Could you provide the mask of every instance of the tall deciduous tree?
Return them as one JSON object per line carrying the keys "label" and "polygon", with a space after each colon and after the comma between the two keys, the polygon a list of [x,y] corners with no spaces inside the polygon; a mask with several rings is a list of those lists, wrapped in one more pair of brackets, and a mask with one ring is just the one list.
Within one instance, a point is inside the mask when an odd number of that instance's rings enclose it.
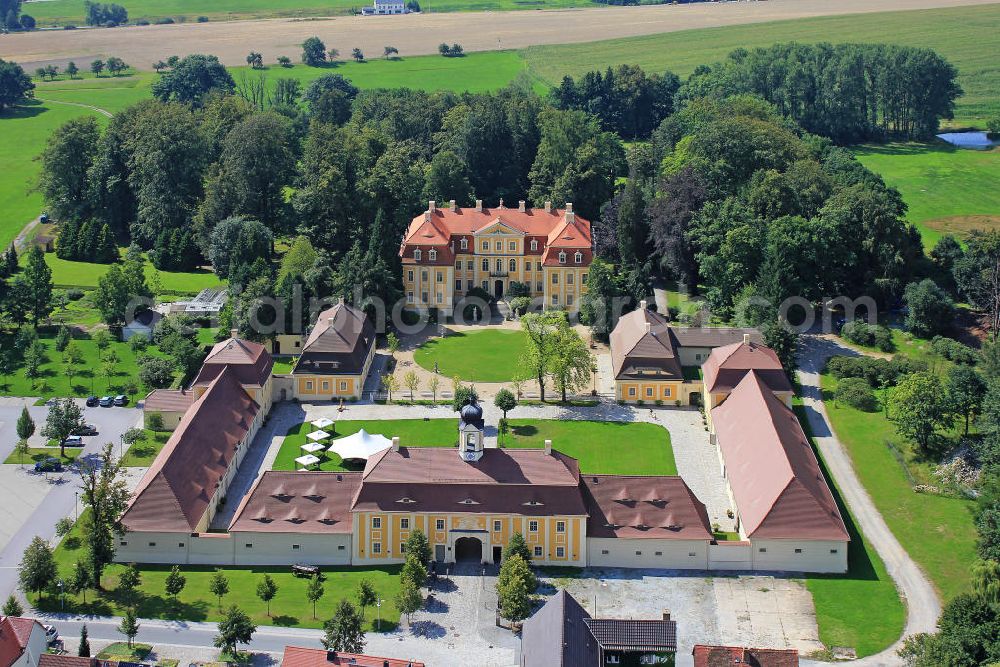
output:
{"label": "tall deciduous tree", "polygon": [[85,424],[81,408],[72,398],[55,399],[50,407],[46,419],[46,423],[41,432],[43,437],[56,441],[60,448],[60,455],[65,458],[65,440],[78,428]]}
{"label": "tall deciduous tree", "polygon": [[19,64],[0,59],[0,112],[16,105],[32,97],[35,85]]}
{"label": "tall deciduous tree", "polygon": [[59,575],[52,551],[46,541],[37,535],[32,540],[24,552],[18,571],[19,583],[22,590],[26,593],[40,593],[46,590]]}
{"label": "tall deciduous tree", "polygon": [[41,154],[41,169],[39,175],[39,188],[44,198],[50,214],[58,221],[81,221],[90,216],[92,211],[92,202],[90,198],[90,185],[87,174],[96,159],[100,132],[95,116],[83,116],[66,122],[50,135]]}
{"label": "tall deciduous tree", "polygon": [[90,511],[90,527],[86,534],[88,545],[88,555],[95,585],[99,589],[104,568],[113,561],[115,552],[114,540],[125,532],[120,519],[126,508],[131,494],[126,479],[126,471],[120,460],[116,460],[113,455],[113,444],[107,443],[96,460],[90,460],[81,464],[80,469],[82,496],[85,505]]}
{"label": "tall deciduous tree", "polygon": [[934,455],[935,438],[942,429],[950,427],[953,422],[953,417],[947,397],[937,376],[929,372],[917,372],[904,377],[890,392],[887,412],[889,420],[895,424],[898,432],[904,437],[915,442],[924,456]]}
{"label": "tall deciduous tree", "polygon": [[28,252],[26,264],[22,276],[26,289],[27,303],[19,304],[30,316],[32,323],[37,327],[40,320],[46,317],[52,312],[53,306],[52,302],[53,286],[51,270],[45,260],[44,254],[39,246],[33,245]]}
{"label": "tall deciduous tree", "polygon": [[130,607],[125,610],[121,621],[117,628],[118,632],[125,636],[127,640],[127,647],[132,648],[134,640],[140,629],[140,625],[137,620],[136,611]]}
{"label": "tall deciduous tree", "polygon": [[233,604],[224,614],[218,625],[218,633],[214,639],[214,646],[229,656],[236,656],[238,644],[249,644],[257,628],[248,615],[238,607]]}
{"label": "tall deciduous tree", "polygon": [[232,93],[235,88],[235,83],[229,72],[216,56],[197,54],[192,54],[183,58],[166,73],[156,80],[152,86],[152,92],[155,98],[163,102],[174,101],[195,106],[202,106],[211,93],[216,92],[223,94]]}
{"label": "tall deciduous tree", "polygon": [[550,366],[554,353],[554,349],[558,336],[559,326],[566,321],[565,314],[558,311],[546,311],[542,313],[529,313],[521,317],[521,327],[526,335],[527,343],[520,363],[523,369],[533,377],[538,383],[541,401],[545,401],[545,381],[551,370]]}
{"label": "tall deciduous tree", "polygon": [[333,617],[324,623],[324,635],[321,641],[326,649],[350,653],[362,653],[365,645],[365,639],[363,627],[363,618],[351,602],[346,599],[341,599],[336,608]]}
{"label": "tall deciduous tree", "polygon": [[278,592],[278,586],[270,575],[265,573],[264,577],[259,581],[256,590],[257,596],[267,605],[267,615],[270,616],[270,603]]}

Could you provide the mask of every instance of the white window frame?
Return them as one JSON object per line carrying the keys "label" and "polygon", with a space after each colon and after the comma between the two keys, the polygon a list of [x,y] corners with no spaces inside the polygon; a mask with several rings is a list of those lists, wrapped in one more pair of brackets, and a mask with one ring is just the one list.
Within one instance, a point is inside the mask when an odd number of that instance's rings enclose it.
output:
{"label": "white window frame", "polygon": [[460,241],[460,247],[463,251],[468,249],[468,239],[463,237]]}
{"label": "white window frame", "polygon": [[530,245],[532,251],[537,251],[538,247],[538,243],[537,239],[532,239]]}
{"label": "white window frame", "polygon": [[422,252],[419,248],[415,248],[413,253],[413,257],[415,261],[421,261],[422,257]]}
{"label": "white window frame", "polygon": [[574,256],[574,263],[579,264],[581,264],[583,256],[582,257],[582,252],[578,251],[577,251]]}
{"label": "white window frame", "polygon": [[410,526],[409,525],[409,517],[401,517],[400,520],[400,529],[403,530],[409,530]]}
{"label": "white window frame", "polygon": [[556,524],[556,532],[559,533],[565,533],[566,531],[566,522],[564,521],[557,521]]}
{"label": "white window frame", "polygon": [[372,529],[381,529],[381,517],[372,517],[371,524]]}
{"label": "white window frame", "polygon": [[436,249],[431,249],[428,254],[429,254],[429,261],[436,261],[437,256],[437,252]]}
{"label": "white window frame", "polygon": [[538,532],[538,520],[529,520],[528,525],[528,532],[534,533]]}
{"label": "white window frame", "polygon": [[560,251],[559,255],[558,256],[560,265],[561,264],[565,264],[566,262],[566,256],[567,258],[565,251]]}

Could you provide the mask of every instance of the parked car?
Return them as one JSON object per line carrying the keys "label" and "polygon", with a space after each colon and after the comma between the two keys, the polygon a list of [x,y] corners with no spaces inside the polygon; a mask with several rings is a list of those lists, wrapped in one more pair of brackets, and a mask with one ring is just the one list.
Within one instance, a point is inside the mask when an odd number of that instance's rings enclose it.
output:
{"label": "parked car", "polygon": [[73,430],[72,434],[79,436],[91,436],[98,435],[98,430],[95,424],[85,424],[80,426]]}
{"label": "parked car", "polygon": [[36,463],[34,467],[35,472],[61,472],[63,468],[60,460],[54,457],[50,457]]}
{"label": "parked car", "polygon": [[115,406],[126,406],[129,402],[128,396],[124,395],[116,395],[113,402]]}
{"label": "parked car", "polygon": [[57,641],[59,637],[58,631],[53,625],[43,624],[43,628],[45,632],[45,636],[47,644],[51,645]]}
{"label": "parked car", "polygon": [[103,396],[99,401],[99,405],[102,407],[110,407],[113,405],[113,401],[112,397],[108,396]]}
{"label": "parked car", "polygon": [[78,435],[69,435],[64,442],[64,446],[77,447],[82,447],[84,444],[82,437]]}
{"label": "parked car", "polygon": [[99,398],[94,395],[89,395],[86,400],[86,407],[95,407],[99,405]]}

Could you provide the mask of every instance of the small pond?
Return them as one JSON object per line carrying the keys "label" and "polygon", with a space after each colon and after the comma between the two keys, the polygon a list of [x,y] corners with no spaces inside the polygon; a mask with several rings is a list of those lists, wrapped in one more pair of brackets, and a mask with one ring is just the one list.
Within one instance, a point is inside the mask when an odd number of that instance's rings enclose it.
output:
{"label": "small pond", "polygon": [[982,131],[968,131],[964,132],[944,133],[935,136],[944,141],[960,148],[987,149],[997,145],[999,142],[995,140],[991,140],[986,132]]}

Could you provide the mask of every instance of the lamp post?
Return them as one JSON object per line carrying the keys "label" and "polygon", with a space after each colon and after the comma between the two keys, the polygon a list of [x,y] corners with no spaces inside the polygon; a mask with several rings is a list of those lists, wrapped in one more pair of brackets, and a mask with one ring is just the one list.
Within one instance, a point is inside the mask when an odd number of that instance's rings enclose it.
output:
{"label": "lamp post", "polygon": [[60,578],[57,583],[59,589],[61,604],[61,610],[64,610],[64,581]]}
{"label": "lamp post", "polygon": [[381,626],[380,617],[380,609],[383,599],[379,597],[376,601],[377,617],[377,631],[381,632],[380,631],[380,624]]}
{"label": "lamp post", "polygon": [[75,491],[74,493],[75,497],[75,502],[74,506],[75,510],[74,515],[74,522],[78,521],[78,505],[79,491]]}

